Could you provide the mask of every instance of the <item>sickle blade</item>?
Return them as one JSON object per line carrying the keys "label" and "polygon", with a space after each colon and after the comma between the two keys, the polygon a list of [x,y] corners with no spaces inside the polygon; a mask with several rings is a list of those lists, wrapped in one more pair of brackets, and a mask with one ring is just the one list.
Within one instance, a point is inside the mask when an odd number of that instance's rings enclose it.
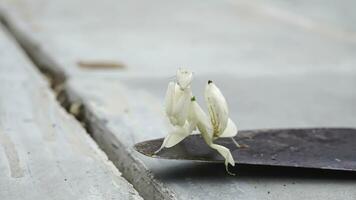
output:
{"label": "sickle blade", "polygon": [[[235,138],[243,148],[237,148],[230,138],[220,138],[215,142],[229,148],[236,162],[242,164],[295,167],[339,170],[356,171],[356,129],[348,128],[312,128],[308,129],[280,129],[250,130],[240,131]],[[154,156],[154,152],[161,146],[163,139],[159,139],[142,142],[135,145],[135,149],[139,152],[150,157],[166,159],[187,160],[211,162],[223,162],[223,158],[206,144],[200,135],[191,135],[174,147],[162,150]]]}

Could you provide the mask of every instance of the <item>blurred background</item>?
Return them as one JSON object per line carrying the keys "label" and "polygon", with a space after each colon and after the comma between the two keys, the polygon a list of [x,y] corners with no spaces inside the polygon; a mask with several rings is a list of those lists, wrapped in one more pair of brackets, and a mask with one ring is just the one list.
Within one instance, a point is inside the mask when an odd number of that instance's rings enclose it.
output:
{"label": "blurred background", "polygon": [[195,74],[194,89],[199,102],[203,103],[202,92],[207,79],[213,79],[226,96],[231,109],[231,115],[242,129],[263,128],[325,126],[356,126],[356,22],[355,1],[338,1],[325,0],[302,1],[235,0],[177,1],[154,0],[150,1],[134,0],[130,1],[118,0],[59,1],[53,0],[3,0],[12,11],[30,25],[32,36],[45,43],[44,48],[51,54],[57,56],[59,64],[65,67],[67,72],[84,74],[89,77],[111,80],[116,80],[134,90],[144,90],[162,102],[168,81],[174,76],[177,68],[182,67],[192,70]]}

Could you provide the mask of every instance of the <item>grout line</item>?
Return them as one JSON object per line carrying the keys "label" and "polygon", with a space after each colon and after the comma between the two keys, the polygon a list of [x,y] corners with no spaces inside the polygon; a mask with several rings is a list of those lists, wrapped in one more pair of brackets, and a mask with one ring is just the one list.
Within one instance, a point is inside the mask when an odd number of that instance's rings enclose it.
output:
{"label": "grout line", "polygon": [[6,16],[3,15],[3,10],[0,9],[0,23],[10,32],[12,36],[24,51],[29,58],[40,71],[43,74],[49,79],[52,88],[61,84],[65,82],[66,78],[66,75],[64,71],[57,67],[58,66],[40,47],[33,42],[21,32],[16,30],[14,26],[10,24],[10,20],[8,20]]}
{"label": "grout line", "polygon": [[[74,116],[86,131],[93,139],[101,150],[107,155],[109,159],[119,170],[124,178],[130,183],[131,183],[140,196],[146,199],[168,199],[173,200],[177,199],[176,195],[162,183],[156,180],[152,173],[146,168],[142,162],[133,156],[129,149],[118,140],[115,137],[107,128],[100,125],[100,119],[96,118],[94,113],[84,105],[82,99],[76,96],[75,92],[70,91],[66,84],[69,81],[68,76],[54,60],[38,45],[30,38],[16,27],[7,16],[2,13],[0,8],[0,25],[7,29],[11,35],[16,41],[36,67],[48,80],[58,102],[69,114]],[[106,138],[102,136],[106,134]]]}

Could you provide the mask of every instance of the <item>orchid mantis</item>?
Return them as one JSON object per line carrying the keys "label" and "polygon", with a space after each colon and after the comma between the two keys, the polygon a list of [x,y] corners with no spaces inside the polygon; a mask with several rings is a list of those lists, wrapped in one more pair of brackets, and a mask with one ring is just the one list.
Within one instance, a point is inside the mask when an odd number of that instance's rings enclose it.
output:
{"label": "orchid mantis", "polygon": [[197,128],[198,129],[204,140],[209,146],[217,151],[225,160],[225,166],[228,173],[233,174],[228,171],[228,164],[234,166],[235,162],[229,149],[221,145],[214,144],[214,140],[223,137],[231,137],[237,147],[241,147],[233,138],[238,132],[236,125],[228,116],[229,112],[226,100],[217,86],[213,82],[209,80],[205,89],[205,100],[208,110],[208,116],[203,110],[197,102],[191,91],[191,83],[193,78],[193,74],[187,70],[178,69],[175,82],[171,81],[168,85],[168,87],[165,99],[165,111],[170,123],[171,130],[164,140],[160,148],[156,153],[165,148],[169,148],[177,144],[194,132]]}
{"label": "orchid mantis", "polygon": [[166,93],[165,102],[165,111],[168,118],[170,122],[171,129],[168,135],[164,140],[161,146],[161,148],[156,151],[156,153],[160,151],[164,147],[168,148],[173,146],[177,144],[192,133],[196,129],[196,125],[193,123],[191,110],[190,108],[191,104],[190,100],[192,93],[190,86],[193,76],[192,72],[186,71],[188,70],[178,69],[176,77],[176,82],[172,81],[168,84],[168,88]]}

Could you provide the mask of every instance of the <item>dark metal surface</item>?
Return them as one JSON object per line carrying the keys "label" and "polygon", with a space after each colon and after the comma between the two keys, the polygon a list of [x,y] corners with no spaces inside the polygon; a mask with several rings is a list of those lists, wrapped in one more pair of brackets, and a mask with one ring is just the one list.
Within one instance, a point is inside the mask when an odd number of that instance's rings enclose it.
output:
{"label": "dark metal surface", "polygon": [[[356,171],[356,129],[340,128],[318,128],[314,129],[281,129],[259,130],[251,130],[241,131],[235,138],[240,144],[248,146],[244,148],[237,148],[229,137],[216,140],[216,144],[221,144],[230,149],[236,162],[242,164],[298,167]],[[147,156],[166,159],[189,160],[215,162],[222,162],[223,158],[215,151],[207,146],[200,135],[191,135],[180,143],[172,148],[164,149],[156,155],[152,155],[162,145],[163,138],[139,143],[135,145],[135,149],[139,152]]]}

